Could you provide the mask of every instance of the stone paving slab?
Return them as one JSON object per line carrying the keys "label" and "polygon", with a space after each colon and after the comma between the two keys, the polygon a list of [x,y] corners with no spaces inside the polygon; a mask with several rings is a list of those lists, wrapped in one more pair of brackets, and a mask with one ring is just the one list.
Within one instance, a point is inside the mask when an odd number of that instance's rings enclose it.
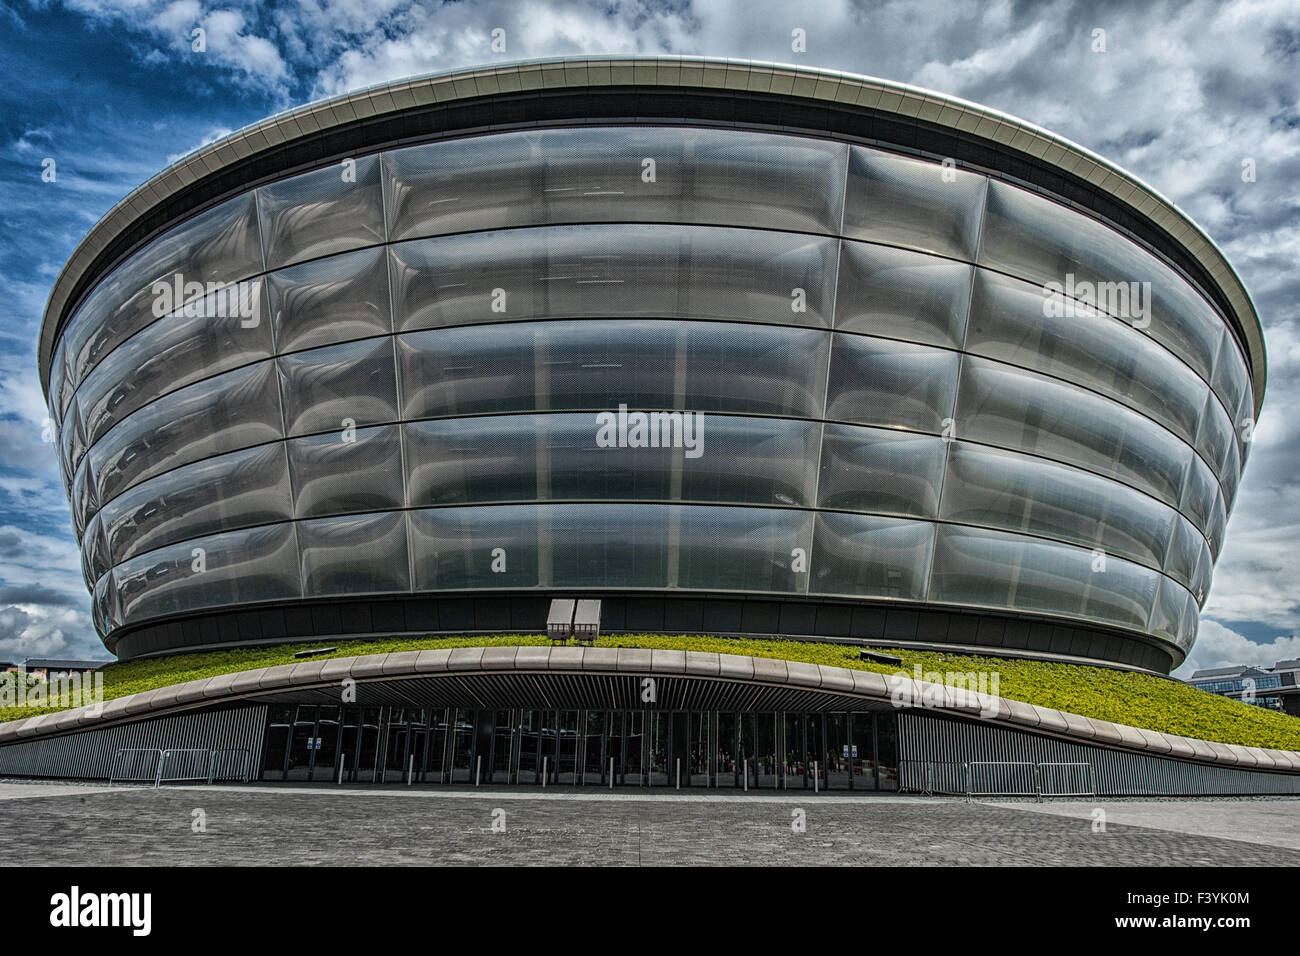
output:
{"label": "stone paving slab", "polygon": [[[1161,830],[1286,848],[1300,852],[1300,800],[1247,801],[1199,799],[1194,801],[1178,801],[1171,813],[1169,803],[1161,801],[1075,801],[1063,802],[1051,801],[1040,804],[1019,803],[1014,806],[1031,812],[1090,820],[1096,807],[1104,807],[1108,824],[1146,827]],[[990,804],[1000,806],[1012,804]]]}
{"label": "stone paving slab", "polygon": [[71,782],[25,781],[21,782],[7,782],[0,782],[0,800],[32,799],[73,795],[80,796],[115,792],[131,789],[127,787]]}
{"label": "stone paving slab", "polygon": [[[1113,815],[1105,833],[1094,833],[1090,818],[1042,811],[1040,805],[968,803],[962,800],[779,793],[767,795],[587,794],[574,791],[458,791],[414,788],[212,787],[118,788],[84,787],[0,802],[0,845],[26,849],[6,852],[0,861],[10,865],[431,865],[940,865],[1300,865],[1300,851],[1233,839],[1121,822]],[[1106,803],[1106,807],[1141,806],[1168,817],[1186,812],[1196,801],[1160,801],[1154,804]],[[1300,801],[1277,801],[1265,814],[1295,813]],[[1247,825],[1259,804],[1240,800],[1238,822]],[[803,811],[807,831],[792,832],[793,813]],[[207,832],[192,832],[195,810],[202,810]],[[504,811],[505,833],[491,829],[500,812]]]}

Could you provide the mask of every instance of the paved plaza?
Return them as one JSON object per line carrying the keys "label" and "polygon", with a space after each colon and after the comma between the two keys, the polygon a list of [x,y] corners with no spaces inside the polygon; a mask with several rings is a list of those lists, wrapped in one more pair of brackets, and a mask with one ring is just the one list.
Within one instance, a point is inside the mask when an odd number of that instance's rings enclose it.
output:
{"label": "paved plaza", "polygon": [[[1300,800],[1161,800],[1042,804],[974,802],[952,799],[846,795],[617,793],[563,791],[247,786],[142,788],[41,782],[0,782],[0,840],[7,849],[6,864],[118,865],[379,864],[533,865],[540,864],[646,865],[1295,865],[1300,864]],[[1095,807],[1106,811],[1105,832],[1096,832]]]}

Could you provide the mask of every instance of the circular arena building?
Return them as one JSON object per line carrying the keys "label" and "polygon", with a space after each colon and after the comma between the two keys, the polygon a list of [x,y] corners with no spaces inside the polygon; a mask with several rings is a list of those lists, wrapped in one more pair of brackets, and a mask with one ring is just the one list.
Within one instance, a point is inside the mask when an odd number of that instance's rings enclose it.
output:
{"label": "circular arena building", "polygon": [[91,230],[56,281],[44,319],[38,352],[98,631],[119,659],[228,646],[380,635],[542,633],[553,598],[599,598],[603,632],[800,637],[1084,661],[1167,674],[1191,649],[1266,384],[1261,326],[1243,285],[1210,239],[1168,200],[1096,155],[1023,121],[939,94],[842,73],[746,62],[683,58],[582,58],[503,65],[397,82],[291,110],[195,151],[132,192]]}

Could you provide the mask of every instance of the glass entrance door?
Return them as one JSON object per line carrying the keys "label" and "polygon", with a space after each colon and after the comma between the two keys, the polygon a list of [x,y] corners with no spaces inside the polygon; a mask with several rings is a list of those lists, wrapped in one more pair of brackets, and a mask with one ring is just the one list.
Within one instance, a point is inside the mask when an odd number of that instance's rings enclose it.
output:
{"label": "glass entrance door", "polygon": [[461,708],[453,711],[454,717],[450,782],[454,784],[472,782],[473,765],[475,754],[475,711]]}
{"label": "glass entrance door", "polygon": [[646,782],[644,745],[645,739],[646,711],[642,711],[624,712],[623,740],[624,768],[624,784],[636,786],[644,786]]}
{"label": "glass entrance door", "polygon": [[537,710],[523,710],[520,717],[518,758],[516,771],[515,782],[522,785],[537,785],[541,783],[542,754],[541,753],[545,712]]}
{"label": "glass entrance door", "polygon": [[869,713],[852,714],[852,788],[860,790],[876,790],[875,766],[873,754],[874,726],[874,715]]}
{"label": "glass entrance door", "polygon": [[316,721],[317,706],[313,705],[299,705],[291,733],[290,746],[285,776],[285,780],[310,780],[312,764],[317,744]]}
{"label": "glass entrance door", "polygon": [[335,779],[342,731],[340,720],[341,707],[337,705],[322,705],[318,708],[315,746],[309,780],[330,782]]}
{"label": "glass entrance door", "polygon": [[510,782],[511,765],[516,758],[515,748],[517,733],[515,718],[516,711],[506,710],[495,711],[490,779],[484,781],[496,784],[505,784]]}
{"label": "glass entrance door", "polygon": [[582,759],[583,767],[582,782],[589,786],[597,786],[607,783],[608,764],[605,755],[605,745],[606,735],[604,730],[607,714],[603,711],[586,711],[583,715],[583,723],[584,731],[582,745]]}
{"label": "glass entrance door", "polygon": [[786,713],[783,720],[784,742],[784,750],[782,764],[782,782],[784,789],[803,789],[807,786],[805,740],[803,714]]}
{"label": "glass entrance door", "polygon": [[659,712],[648,712],[647,717],[647,735],[649,764],[648,773],[650,786],[668,786],[671,781],[671,770],[669,764],[671,715]]}
{"label": "glass entrance door", "polygon": [[682,784],[694,787],[709,787],[712,782],[709,739],[712,714],[708,712],[692,712],[687,715],[686,767]]}
{"label": "glass entrance door", "polygon": [[290,705],[271,705],[268,709],[268,725],[264,737],[264,743],[262,769],[262,779],[271,780],[281,780],[285,778],[285,771],[296,706]]}
{"label": "glass entrance door", "polygon": [[737,753],[738,743],[738,715],[731,712],[718,712],[716,716],[717,720],[717,728],[715,742],[714,787],[731,788],[739,785]]}
{"label": "glass entrance door", "polygon": [[851,765],[853,745],[850,738],[850,723],[852,715],[845,713],[824,715],[825,741],[824,747],[825,777],[825,784],[828,789],[848,789],[851,784]]}
{"label": "glass entrance door", "polygon": [[556,734],[552,782],[561,785],[572,785],[576,783],[578,771],[577,761],[578,757],[579,729],[578,722],[580,711],[558,711],[556,715]]}
{"label": "glass entrance door", "polygon": [[779,779],[778,753],[777,744],[779,715],[775,713],[757,713],[755,717],[754,751],[755,761],[754,781],[753,785],[761,789],[774,789]]}
{"label": "glass entrance door", "polygon": [[896,790],[898,785],[898,727],[895,713],[523,710],[462,708],[434,709],[303,704],[269,706],[262,754],[261,779],[328,783],[338,781],[412,783],[499,784],[577,786],[638,786],[676,787],[697,787],[809,790]]}

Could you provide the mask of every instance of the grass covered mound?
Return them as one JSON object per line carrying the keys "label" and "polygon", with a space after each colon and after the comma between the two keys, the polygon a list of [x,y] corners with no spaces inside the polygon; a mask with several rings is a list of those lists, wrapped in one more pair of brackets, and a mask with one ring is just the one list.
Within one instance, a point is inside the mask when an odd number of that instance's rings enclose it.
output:
{"label": "grass covered mound", "polygon": [[[1227,743],[1300,751],[1300,718],[1229,700],[1169,679],[1081,665],[961,655],[952,653],[892,650],[910,676],[917,663],[924,671],[985,672],[998,677],[998,692],[1002,697],[1156,731]],[[111,664],[103,669],[105,697],[110,699],[164,686],[254,668],[295,662],[294,652],[331,645],[320,640],[309,643],[189,654]],[[859,660],[857,646],[794,641],[651,635],[612,635],[599,638],[598,646],[708,651],[815,663],[891,674],[901,668]],[[550,644],[546,637],[510,635],[338,642],[336,651],[319,657],[339,657],[417,649]],[[59,708],[0,707],[0,722],[25,718]]]}

